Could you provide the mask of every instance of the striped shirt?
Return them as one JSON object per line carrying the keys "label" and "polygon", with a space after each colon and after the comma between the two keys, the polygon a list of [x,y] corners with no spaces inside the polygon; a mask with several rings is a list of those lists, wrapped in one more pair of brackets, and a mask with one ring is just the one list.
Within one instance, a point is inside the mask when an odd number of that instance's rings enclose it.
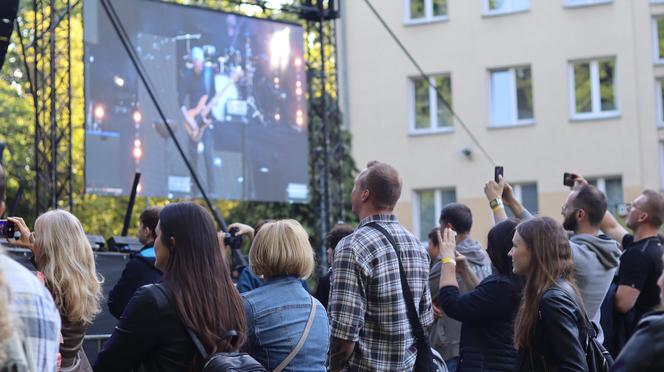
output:
{"label": "striped shirt", "polygon": [[429,257],[417,238],[400,225],[394,215],[378,215],[364,218],[355,232],[341,240],[336,248],[331,277],[331,286],[328,310],[331,326],[331,336],[343,340],[356,342],[355,348],[345,370],[352,371],[412,371],[417,354],[416,345],[408,319],[400,278],[398,260],[394,249],[384,235],[366,224],[377,221],[391,234],[398,245],[400,256],[422,325],[426,328],[434,322],[428,285]]}
{"label": "striped shirt", "polygon": [[57,365],[57,355],[59,348],[61,321],[59,313],[47,288],[27,269],[12,259],[0,252],[0,269],[3,273],[10,289],[12,298],[11,311],[17,318],[17,322],[20,327],[19,336],[24,344],[28,345],[27,356],[31,371],[44,372],[56,371]]}

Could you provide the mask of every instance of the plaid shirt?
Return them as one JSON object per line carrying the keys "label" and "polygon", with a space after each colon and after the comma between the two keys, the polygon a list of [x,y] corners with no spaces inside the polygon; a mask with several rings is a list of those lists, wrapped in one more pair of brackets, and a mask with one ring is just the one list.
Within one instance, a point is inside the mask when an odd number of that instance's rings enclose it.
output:
{"label": "plaid shirt", "polygon": [[394,249],[382,233],[366,224],[374,221],[378,222],[391,234],[398,245],[399,252],[423,327],[433,324],[431,298],[428,287],[429,261],[428,255],[417,238],[400,225],[394,215],[377,215],[362,219],[356,231],[339,242],[335,250],[328,310],[331,326],[331,336],[343,340],[356,342],[355,349],[347,364],[347,371],[412,371],[417,353],[416,344],[407,315],[400,278],[398,262]]}
{"label": "plaid shirt", "polygon": [[57,355],[59,348],[61,321],[60,315],[48,290],[31,272],[0,251],[0,269],[11,291],[11,309],[20,328],[19,336],[21,340],[28,348],[26,355],[30,367],[30,371],[47,372],[55,371],[57,366]]}

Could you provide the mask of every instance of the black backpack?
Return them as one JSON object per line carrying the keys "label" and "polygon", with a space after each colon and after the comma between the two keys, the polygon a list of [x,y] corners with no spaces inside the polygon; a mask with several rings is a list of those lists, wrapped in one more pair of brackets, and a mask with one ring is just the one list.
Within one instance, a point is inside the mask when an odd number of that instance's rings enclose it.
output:
{"label": "black backpack", "polygon": [[[202,356],[204,363],[201,372],[267,372],[267,370],[257,361],[247,353],[237,352],[219,352],[211,355],[207,353],[203,344],[193,330],[185,326],[187,332],[195,346],[198,352]],[[164,300],[170,302],[170,298],[167,291],[162,284],[156,284],[156,286],[164,296]],[[224,335],[223,339],[234,338],[238,336],[235,330],[230,330]]]}

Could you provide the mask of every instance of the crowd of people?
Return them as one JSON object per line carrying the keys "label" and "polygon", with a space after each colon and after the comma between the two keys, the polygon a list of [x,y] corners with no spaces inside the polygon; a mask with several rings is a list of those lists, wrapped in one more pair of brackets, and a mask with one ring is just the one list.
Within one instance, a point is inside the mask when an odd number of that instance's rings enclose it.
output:
{"label": "crowd of people", "polygon": [[[198,371],[226,365],[246,366],[246,370],[301,371],[655,371],[664,371],[664,256],[659,232],[664,222],[664,195],[647,189],[630,203],[625,229],[607,209],[607,197],[579,174],[561,209],[563,224],[548,216],[533,216],[515,197],[511,186],[502,179],[488,181],[483,188],[495,222],[486,238],[486,249],[472,237],[473,213],[464,203],[448,203],[441,211],[438,225],[423,243],[399,223],[393,211],[401,195],[402,182],[397,170],[387,164],[373,161],[357,175],[351,197],[352,211],[360,220],[356,227],[339,223],[327,235],[329,273],[319,278],[313,292],[306,281],[317,266],[308,234],[298,220],[263,220],[254,227],[239,222],[231,225],[237,235],[251,240],[248,263],[233,280],[223,233],[218,232],[209,213],[195,203],[174,203],[162,208],[147,208],[139,217],[138,237],[144,247],[130,258],[106,299],[101,298],[103,279],[96,271],[94,254],[77,217],[63,210],[52,210],[37,218],[32,232],[20,217],[9,217],[19,234],[10,243],[30,250],[36,275],[0,251],[0,371]],[[104,305],[119,322],[94,361],[89,361],[82,347],[86,331]],[[0,214],[4,214],[5,172],[0,167]]]}

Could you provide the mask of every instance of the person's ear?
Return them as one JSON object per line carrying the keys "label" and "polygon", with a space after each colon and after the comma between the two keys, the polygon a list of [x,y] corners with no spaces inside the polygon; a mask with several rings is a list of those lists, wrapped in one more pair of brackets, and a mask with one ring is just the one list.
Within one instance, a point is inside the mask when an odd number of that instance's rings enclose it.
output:
{"label": "person's ear", "polygon": [[577,210],[576,215],[577,219],[581,220],[585,218],[583,217],[586,217],[586,211],[582,209],[578,209],[580,210]]}
{"label": "person's ear", "polygon": [[366,189],[361,192],[361,200],[364,202],[366,202],[368,199],[370,195],[370,191],[367,189]]}
{"label": "person's ear", "polygon": [[639,223],[643,223],[649,218],[649,214],[647,212],[643,212],[638,218],[637,220]]}
{"label": "person's ear", "polygon": [[175,247],[176,245],[176,241],[174,237],[170,237],[169,240],[169,248],[171,249]]}

